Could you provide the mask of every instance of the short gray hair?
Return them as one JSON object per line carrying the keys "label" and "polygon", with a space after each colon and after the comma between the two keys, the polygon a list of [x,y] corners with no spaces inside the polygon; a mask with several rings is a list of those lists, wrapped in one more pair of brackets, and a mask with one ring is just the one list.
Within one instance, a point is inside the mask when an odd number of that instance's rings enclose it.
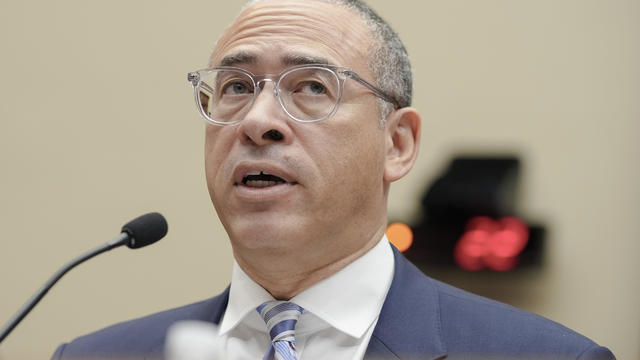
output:
{"label": "short gray hair", "polygon": [[[412,97],[412,72],[409,57],[405,47],[399,36],[384,19],[379,16],[371,7],[362,0],[315,0],[342,6],[359,14],[371,32],[373,40],[373,46],[368,50],[369,54],[368,65],[374,76],[374,81],[378,87],[397,101],[400,107],[406,107],[411,105]],[[393,109],[393,104],[378,98],[379,107],[382,117],[381,126],[386,117]],[[251,5],[261,0],[250,0],[245,8]]]}
{"label": "short gray hair", "polygon": [[[399,107],[406,107],[411,105],[412,97],[412,72],[409,57],[405,47],[399,36],[384,19],[379,16],[368,4],[361,0],[322,0],[348,8],[357,12],[363,19],[370,30],[374,41],[373,46],[369,51],[368,64],[374,76],[374,80],[378,87],[398,101]],[[392,111],[393,105],[379,98],[382,117],[385,118]]]}

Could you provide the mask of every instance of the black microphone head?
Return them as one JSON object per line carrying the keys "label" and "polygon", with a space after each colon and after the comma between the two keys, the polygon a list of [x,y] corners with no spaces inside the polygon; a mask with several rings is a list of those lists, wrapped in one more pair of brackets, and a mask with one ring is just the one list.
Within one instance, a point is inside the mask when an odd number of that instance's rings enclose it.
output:
{"label": "black microphone head", "polygon": [[140,248],[154,243],[164,237],[167,233],[168,229],[168,225],[163,215],[156,212],[145,214],[134,219],[123,226],[121,231],[128,234],[130,238],[129,242],[127,246],[132,249]]}

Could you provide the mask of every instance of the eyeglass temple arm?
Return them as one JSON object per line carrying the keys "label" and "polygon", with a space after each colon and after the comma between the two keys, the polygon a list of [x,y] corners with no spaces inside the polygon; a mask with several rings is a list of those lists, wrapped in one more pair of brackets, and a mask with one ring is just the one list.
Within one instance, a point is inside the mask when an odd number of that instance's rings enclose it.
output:
{"label": "eyeglass temple arm", "polygon": [[213,89],[205,83],[200,81],[200,75],[194,72],[188,74],[188,80],[194,87],[194,88],[199,85],[213,94]]}
{"label": "eyeglass temple arm", "polygon": [[200,75],[195,72],[188,74],[188,80],[195,88],[199,83],[200,87],[201,87],[208,91],[212,94],[214,93],[212,88],[207,84],[203,82],[200,81]]}
{"label": "eyeglass temple arm", "polygon": [[358,74],[350,70],[343,71],[346,76],[347,76],[353,79],[366,87],[370,90],[375,94],[386,101],[394,105],[395,110],[401,108],[401,107],[397,100],[392,97],[360,77]]}
{"label": "eyeglass temple arm", "polygon": [[203,82],[202,83],[201,81],[200,86],[203,88],[208,91],[212,94],[214,93],[212,88],[207,84]]}

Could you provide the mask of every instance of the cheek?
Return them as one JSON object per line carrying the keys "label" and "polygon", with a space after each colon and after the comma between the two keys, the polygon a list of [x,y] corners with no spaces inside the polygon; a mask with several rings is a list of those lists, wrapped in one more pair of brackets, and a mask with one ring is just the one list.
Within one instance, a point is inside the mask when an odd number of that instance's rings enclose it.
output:
{"label": "cheek", "polygon": [[208,182],[211,180],[210,176],[215,173],[216,164],[220,162],[216,155],[220,152],[216,150],[216,146],[215,135],[208,127],[207,129],[205,139],[204,151],[205,169]]}
{"label": "cheek", "polygon": [[205,140],[204,154],[205,166],[205,172],[208,185],[210,191],[214,188],[214,184],[219,184],[219,178],[223,175],[225,171],[223,167],[226,156],[229,152],[231,143],[229,140],[229,134],[225,134],[227,129],[218,127],[213,125],[207,125]]}
{"label": "cheek", "polygon": [[357,190],[362,191],[361,187],[365,186],[371,190],[382,183],[384,160],[384,146],[385,142],[384,131],[378,128],[376,123],[371,122],[370,129],[354,126],[347,126],[339,128],[325,145],[327,153],[319,155],[324,165],[323,175],[327,175],[332,183],[347,187],[349,191]]}
{"label": "cheek", "polygon": [[378,186],[382,184],[384,164],[384,140],[376,137],[369,142],[361,142],[358,146],[354,148],[350,161],[351,165],[351,170],[356,178],[356,182],[358,186],[363,186],[371,188],[371,190],[377,189]]}

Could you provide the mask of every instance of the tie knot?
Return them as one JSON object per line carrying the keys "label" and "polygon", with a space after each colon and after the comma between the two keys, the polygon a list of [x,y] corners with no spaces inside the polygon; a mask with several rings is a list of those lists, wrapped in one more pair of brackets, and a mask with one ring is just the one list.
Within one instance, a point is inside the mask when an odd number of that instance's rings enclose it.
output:
{"label": "tie knot", "polygon": [[267,326],[268,331],[273,342],[284,340],[285,341],[293,341],[294,335],[294,329],[299,317],[304,310],[303,308],[292,302],[280,301],[269,301],[257,307],[257,311],[261,315]]}

